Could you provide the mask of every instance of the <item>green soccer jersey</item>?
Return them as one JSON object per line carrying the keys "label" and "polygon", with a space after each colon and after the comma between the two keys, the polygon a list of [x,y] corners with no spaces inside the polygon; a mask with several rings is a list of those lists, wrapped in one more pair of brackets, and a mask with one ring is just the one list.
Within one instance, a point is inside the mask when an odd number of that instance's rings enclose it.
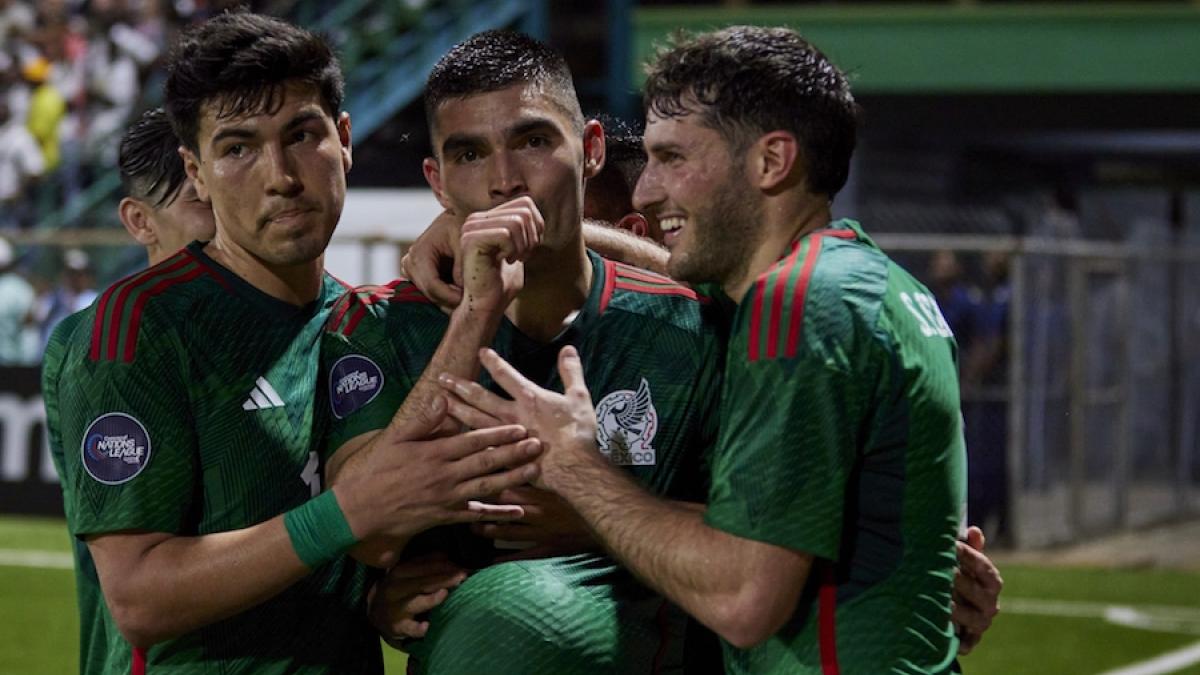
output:
{"label": "green soccer jersey", "polygon": [[382,671],[377,638],[365,619],[365,570],[345,557],[323,566],[279,595],[243,613],[139,651],[122,638],[100,592],[94,564],[82,539],[89,535],[131,530],[194,536],[250,527],[298,506],[319,492],[326,404],[317,387],[321,336],[332,303],[346,289],[326,275],[320,299],[301,309],[269,297],[205,256],[201,244],[193,244],[160,264],[113,284],[91,307],[67,320],[56,330],[47,349],[43,377],[50,443],[61,481],[70,530],[78,538],[75,549],[81,622],[81,672],[90,674],[149,673],[366,673]]}
{"label": "green soccer jersey", "polygon": [[[666,278],[592,255],[593,279],[590,294],[566,330],[549,344],[532,341],[506,320],[502,322],[492,347],[534,382],[559,392],[563,388],[556,369],[558,351],[568,344],[578,348],[599,421],[598,442],[611,461],[627,468],[648,490],[677,499],[701,502],[706,492],[706,453],[715,440],[723,342],[710,315],[713,305]],[[654,595],[604,555],[583,555],[490,566],[467,579],[431,617],[429,635],[413,648],[411,664],[420,673],[635,672],[657,661],[665,668],[676,666],[682,657],[683,614]],[[385,427],[427,365],[448,326],[448,318],[406,281],[364,290],[338,303],[324,347],[333,416],[330,444],[335,447],[360,434]],[[440,538],[439,547],[451,547],[464,558],[462,537]]]}
{"label": "green soccer jersey", "polygon": [[949,671],[957,646],[949,618],[956,538],[965,500],[965,461],[954,340],[929,291],[893,262],[851,221],[839,221],[799,240],[782,260],[757,279],[738,307],[728,348],[719,443],[715,453],[706,521],[712,526],[738,536],[810,553],[816,560],[795,615],[773,637],[749,651],[725,646],[728,673],[940,673]]}

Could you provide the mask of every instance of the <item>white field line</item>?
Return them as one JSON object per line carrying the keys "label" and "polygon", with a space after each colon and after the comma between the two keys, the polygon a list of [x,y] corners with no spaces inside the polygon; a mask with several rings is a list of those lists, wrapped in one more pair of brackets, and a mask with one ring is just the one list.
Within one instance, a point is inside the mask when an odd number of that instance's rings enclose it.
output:
{"label": "white field line", "polygon": [[73,569],[73,556],[69,553],[33,550],[0,549],[0,566],[60,569]]}
{"label": "white field line", "polygon": [[1179,649],[1164,653],[1154,658],[1102,673],[1101,675],[1162,675],[1175,672],[1194,664],[1200,662],[1200,642]]}

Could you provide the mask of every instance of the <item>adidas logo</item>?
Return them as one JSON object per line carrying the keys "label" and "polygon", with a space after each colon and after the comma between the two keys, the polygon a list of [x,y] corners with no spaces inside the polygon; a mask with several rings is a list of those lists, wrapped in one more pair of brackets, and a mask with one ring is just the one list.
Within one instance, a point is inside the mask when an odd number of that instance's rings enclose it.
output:
{"label": "adidas logo", "polygon": [[266,409],[279,407],[283,407],[285,404],[273,387],[266,379],[260,376],[256,381],[256,385],[251,391],[248,398],[242,405],[243,409],[249,411]]}

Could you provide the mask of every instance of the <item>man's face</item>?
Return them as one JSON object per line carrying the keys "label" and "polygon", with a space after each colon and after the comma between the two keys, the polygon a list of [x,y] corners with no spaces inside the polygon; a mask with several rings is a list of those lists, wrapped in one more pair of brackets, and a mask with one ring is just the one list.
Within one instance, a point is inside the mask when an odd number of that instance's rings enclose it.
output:
{"label": "man's face", "polygon": [[168,252],[174,252],[194,241],[210,241],[215,233],[215,221],[211,206],[199,198],[192,180],[187,178],[172,201],[163,207],[149,210],[149,220],[162,250]]}
{"label": "man's face", "polygon": [[[570,118],[534,86],[519,83],[505,89],[447,101],[437,108],[432,140],[437,159],[426,160],[424,172],[443,204],[461,216],[486,210],[523,195],[531,196],[546,222],[542,248],[561,249],[579,236],[585,179],[596,173],[603,158],[603,137],[598,124],[590,121],[583,137],[574,131]],[[599,162],[595,160],[597,149],[594,145],[585,153],[585,137],[588,144],[598,144]]]}
{"label": "man's face", "polygon": [[761,206],[758,194],[746,179],[745,158],[734,151],[727,140],[717,131],[701,124],[696,113],[666,118],[649,112],[644,140],[648,155],[648,163],[639,180],[634,195],[634,205],[640,211],[657,219],[664,234],[664,242],[672,253],[667,268],[673,278],[692,283],[713,281],[725,283],[744,273],[761,231]]}
{"label": "man's face", "polygon": [[283,101],[278,110],[217,119],[218,102],[208,102],[202,107],[197,138],[200,155],[184,150],[184,160],[200,199],[210,202],[219,235],[268,265],[297,265],[317,259],[323,252],[340,217],[344,201],[346,185],[345,177],[351,166],[349,117],[344,114],[336,121],[324,110],[318,90],[310,85],[288,81],[281,90]]}

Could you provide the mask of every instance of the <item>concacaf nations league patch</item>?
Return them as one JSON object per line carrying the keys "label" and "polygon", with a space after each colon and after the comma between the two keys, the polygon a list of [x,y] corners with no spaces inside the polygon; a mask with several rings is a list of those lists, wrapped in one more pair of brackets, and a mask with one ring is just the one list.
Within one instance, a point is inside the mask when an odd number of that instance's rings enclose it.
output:
{"label": "concacaf nations league patch", "polygon": [[103,415],[92,422],[84,435],[81,447],[81,456],[83,465],[88,474],[101,483],[115,485],[127,482],[143,471],[149,462],[151,453],[151,440],[145,428],[136,418],[126,414],[113,412]]}
{"label": "concacaf nations league patch", "polygon": [[340,420],[370,403],[382,390],[384,378],[380,368],[369,358],[359,355],[347,355],[336,361],[329,376],[330,400],[333,414]]}

